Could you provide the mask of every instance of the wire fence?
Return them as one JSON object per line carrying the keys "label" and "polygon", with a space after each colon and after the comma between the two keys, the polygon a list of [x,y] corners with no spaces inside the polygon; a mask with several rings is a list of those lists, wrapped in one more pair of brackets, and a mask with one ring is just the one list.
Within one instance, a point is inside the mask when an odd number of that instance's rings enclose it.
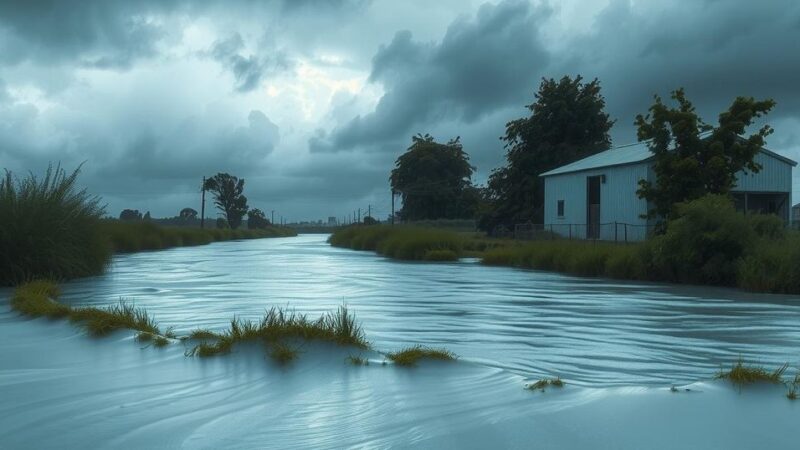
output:
{"label": "wire fence", "polygon": [[655,225],[645,225],[620,222],[614,222],[591,224],[556,223],[546,224],[536,224],[529,222],[528,223],[516,224],[513,230],[501,226],[494,229],[491,234],[496,237],[509,238],[521,240],[573,239],[607,241],[612,242],[639,242],[645,240],[655,232]]}

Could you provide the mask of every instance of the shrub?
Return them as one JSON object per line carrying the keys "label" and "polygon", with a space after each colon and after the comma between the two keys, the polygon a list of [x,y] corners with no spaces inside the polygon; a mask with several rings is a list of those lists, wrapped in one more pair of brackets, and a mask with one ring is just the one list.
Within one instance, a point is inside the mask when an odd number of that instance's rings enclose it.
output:
{"label": "shrub", "polygon": [[35,278],[65,279],[100,274],[110,260],[111,252],[107,242],[99,231],[100,216],[105,212],[98,198],[76,188],[76,182],[80,167],[68,176],[60,166],[49,166],[43,178],[38,178],[32,174],[21,180],[16,178],[8,170],[0,183],[0,285],[13,285]]}
{"label": "shrub", "polygon": [[646,243],[648,259],[648,269],[652,278],[668,281],[726,285],[735,285],[740,262],[745,253],[750,249],[759,237],[753,225],[758,225],[762,233],[771,233],[771,221],[758,218],[750,221],[744,214],[736,212],[732,202],[728,197],[719,195],[709,195],[693,201],[676,205],[678,218],[668,222],[666,234],[654,237]]}
{"label": "shrub", "polygon": [[373,250],[385,256],[397,259],[412,260],[420,260],[432,258],[445,258],[449,260],[457,259],[463,251],[463,238],[455,232],[437,229],[414,227],[379,225],[371,226],[353,226],[341,229],[333,233],[329,239],[331,245],[359,250]]}

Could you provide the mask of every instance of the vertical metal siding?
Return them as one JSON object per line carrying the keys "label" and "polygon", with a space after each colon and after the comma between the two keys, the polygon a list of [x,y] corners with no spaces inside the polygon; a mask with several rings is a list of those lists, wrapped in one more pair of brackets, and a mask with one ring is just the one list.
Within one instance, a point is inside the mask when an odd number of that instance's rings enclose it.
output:
{"label": "vertical metal siding", "polygon": [[755,161],[763,167],[759,173],[746,173],[743,171],[737,173],[737,182],[734,191],[759,192],[792,192],[792,165],[764,153],[760,153],[756,155]]}
{"label": "vertical metal siding", "polygon": [[[545,224],[553,224],[553,231],[565,236],[571,235],[575,238],[585,238],[586,232],[585,227],[573,227],[571,232],[568,224],[586,224],[586,178],[592,176],[605,175],[605,182],[600,185],[601,193],[600,219],[602,224],[612,223],[601,227],[601,240],[615,240],[615,232],[613,222],[626,223],[638,226],[628,228],[628,241],[643,240],[646,235],[646,220],[639,217],[647,212],[647,203],[636,195],[639,180],[648,178],[648,163],[618,166],[550,176],[545,178]],[[557,218],[557,200],[564,200],[564,218]],[[624,227],[619,225],[616,236],[620,240],[624,239]]]}

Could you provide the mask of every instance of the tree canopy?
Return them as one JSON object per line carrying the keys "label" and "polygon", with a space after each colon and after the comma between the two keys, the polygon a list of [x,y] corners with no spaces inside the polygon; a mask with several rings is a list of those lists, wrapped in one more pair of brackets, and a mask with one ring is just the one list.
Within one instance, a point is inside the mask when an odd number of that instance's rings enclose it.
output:
{"label": "tree canopy", "polygon": [[479,226],[488,232],[501,225],[511,228],[514,224],[529,221],[539,223],[543,221],[544,186],[539,174],[610,148],[611,139],[608,133],[614,122],[604,110],[605,102],[598,79],[586,83],[579,74],[574,79],[566,75],[559,80],[542,78],[534,103],[525,106],[531,112],[530,116],[511,121],[506,124],[506,134],[500,139],[505,142],[507,166],[493,170],[484,193],[487,201],[487,210],[481,218]]}
{"label": "tree canopy", "polygon": [[656,177],[654,182],[641,179],[638,194],[640,198],[647,199],[652,206],[647,215],[649,218],[668,219],[675,217],[675,204],[700,198],[708,194],[728,194],[736,183],[736,173],[745,170],[757,173],[762,168],[753,160],[765,143],[765,138],[773,131],[769,125],[764,125],[755,133],[747,137],[742,137],[748,127],[757,119],[769,113],[776,103],[770,99],[758,101],[750,97],[737,97],[728,109],[719,114],[717,127],[703,122],[681,88],[671,93],[671,98],[678,104],[673,107],[666,105],[658,95],[646,115],[637,115],[635,123],[638,127],[638,137],[641,142],[646,140],[655,157],[653,168]]}
{"label": "tree canopy", "polygon": [[185,220],[193,220],[197,218],[198,212],[192,208],[187,207],[182,209],[179,214],[179,218]]}
{"label": "tree canopy", "polygon": [[270,225],[270,221],[266,217],[263,211],[257,208],[253,208],[248,211],[248,229],[261,229],[266,228]]}
{"label": "tree canopy", "polygon": [[468,218],[474,217],[478,196],[477,189],[471,184],[471,177],[475,169],[469,162],[469,157],[463,149],[459,136],[444,144],[436,142],[432,136],[419,134],[412,138],[412,145],[396,161],[395,168],[391,171],[390,181],[392,190],[401,196],[403,204],[397,215],[404,220],[422,220]]}
{"label": "tree canopy", "polygon": [[204,189],[211,192],[214,197],[214,203],[224,216],[230,229],[236,229],[240,226],[243,216],[248,213],[247,197],[243,195],[244,179],[240,179],[227,173],[218,173],[212,177],[206,179]]}

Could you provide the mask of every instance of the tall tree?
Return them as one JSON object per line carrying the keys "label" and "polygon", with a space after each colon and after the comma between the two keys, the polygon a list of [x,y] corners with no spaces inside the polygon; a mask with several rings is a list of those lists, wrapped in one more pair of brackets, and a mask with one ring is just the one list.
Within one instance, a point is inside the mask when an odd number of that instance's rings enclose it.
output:
{"label": "tall tree", "polygon": [[525,106],[532,112],[529,116],[506,123],[506,135],[500,138],[505,144],[507,165],[493,171],[489,178],[487,187],[484,191],[488,210],[482,215],[479,226],[488,232],[501,225],[511,228],[514,224],[529,221],[539,223],[543,221],[544,186],[539,174],[610,148],[611,139],[608,133],[614,122],[604,110],[605,102],[598,79],[586,83],[579,74],[574,79],[566,75],[559,80],[542,78],[534,103]]}
{"label": "tall tree", "polygon": [[206,179],[204,189],[211,192],[214,197],[214,202],[217,207],[224,215],[229,227],[234,230],[240,226],[243,216],[248,212],[247,198],[243,195],[244,179],[240,179],[227,173],[219,173],[214,176]]}
{"label": "tall tree", "polygon": [[468,155],[464,151],[459,137],[451,140],[444,144],[436,142],[432,136],[419,134],[412,138],[412,145],[396,161],[396,166],[391,173],[390,179],[392,190],[401,195],[403,205],[398,214],[404,220],[448,219],[473,217],[478,197],[476,189],[472,186],[471,177],[475,169],[470,163]]}
{"label": "tall tree", "polygon": [[257,208],[253,208],[248,211],[248,229],[261,229],[266,228],[270,225],[270,221],[266,217],[263,211]]}
{"label": "tall tree", "polygon": [[193,220],[197,218],[198,212],[192,208],[186,207],[181,210],[179,214],[179,218],[183,220]]}
{"label": "tall tree", "polygon": [[736,183],[736,173],[745,169],[756,173],[762,168],[753,160],[765,143],[765,138],[774,130],[768,125],[764,125],[755,133],[747,137],[742,137],[748,127],[757,119],[767,114],[776,104],[770,99],[758,101],[750,97],[737,97],[728,109],[719,115],[717,127],[707,124],[696,114],[694,106],[686,97],[683,88],[672,92],[671,97],[678,105],[674,107],[667,106],[658,95],[646,115],[637,115],[635,123],[638,127],[638,137],[640,141],[649,141],[648,146],[655,156],[653,168],[656,177],[654,183],[641,179],[638,194],[640,198],[647,199],[653,207],[647,214],[648,218],[668,219],[675,216],[675,204],[696,199],[708,194],[728,194]]}

